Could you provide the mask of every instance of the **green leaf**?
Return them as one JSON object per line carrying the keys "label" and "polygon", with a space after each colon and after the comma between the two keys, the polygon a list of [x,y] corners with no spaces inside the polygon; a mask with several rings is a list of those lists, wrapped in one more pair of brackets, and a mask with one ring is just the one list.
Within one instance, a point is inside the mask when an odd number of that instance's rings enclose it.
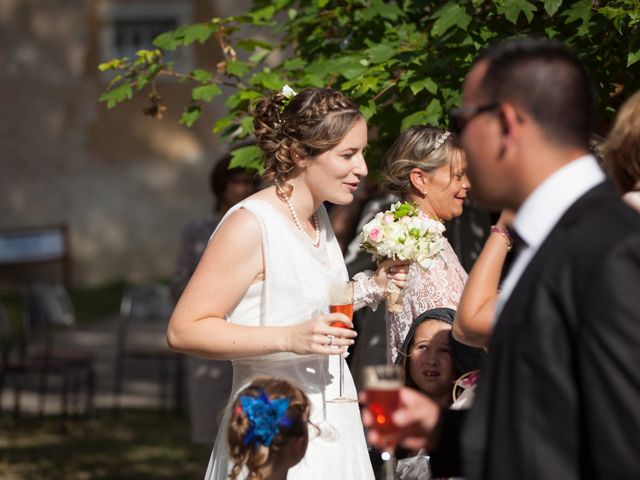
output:
{"label": "green leaf", "polygon": [[197,121],[201,114],[201,107],[192,105],[185,108],[179,121],[179,123],[188,127],[192,127],[193,124]]}
{"label": "green leaf", "polygon": [[302,69],[306,66],[306,62],[302,59],[299,57],[295,57],[287,60],[284,62],[284,66],[285,70],[289,70],[289,71]]}
{"label": "green leaf", "polygon": [[265,22],[271,20],[276,12],[276,8],[272,4],[267,6],[251,12],[250,11],[248,15],[252,18],[253,23],[260,24]]}
{"label": "green leaf", "polygon": [[498,12],[504,14],[505,16],[511,23],[516,24],[521,11],[523,13],[529,22],[531,22],[535,11],[537,11],[537,7],[526,0],[503,0],[503,4],[498,6]]}
{"label": "green leaf", "polygon": [[143,89],[150,81],[150,80],[147,76],[141,75],[138,79],[135,87],[136,91],[139,91]]}
{"label": "green leaf", "polygon": [[238,90],[233,94],[229,96],[225,102],[225,105],[231,109],[235,109],[242,105],[247,103],[258,97],[262,96],[262,93],[252,90]]}
{"label": "green leaf", "polygon": [[209,102],[216,96],[221,94],[222,92],[221,88],[216,84],[211,84],[205,85],[193,88],[192,93],[192,100],[201,100]]}
{"label": "green leaf", "polygon": [[254,86],[261,86],[266,89],[275,91],[279,90],[283,87],[285,83],[280,75],[273,72],[262,71],[252,76],[250,80],[250,84]]}
{"label": "green leaf", "polygon": [[627,66],[630,66],[640,60],[640,50],[638,50],[634,52],[629,52],[627,56]]}
{"label": "green leaf", "polygon": [[565,24],[567,24],[581,20],[583,24],[588,21],[591,15],[591,0],[580,0],[572,4],[569,10],[561,14],[566,17]]}
{"label": "green leaf", "polygon": [[127,99],[131,99],[133,91],[131,84],[125,83],[107,92],[105,92],[100,96],[99,100],[107,103],[107,107],[110,109],[114,107],[119,103]]}
{"label": "green leaf", "polygon": [[[610,7],[603,7],[598,10],[598,13],[603,15],[607,17],[613,24],[619,34],[623,35],[623,29],[627,15],[627,13],[624,9],[620,8]],[[631,26],[631,23],[628,25]]]}
{"label": "green leaf", "polygon": [[248,134],[252,133],[254,129],[253,118],[254,117],[249,116],[245,116],[240,120],[240,124],[241,130],[244,134]]}
{"label": "green leaf", "polygon": [[548,15],[552,17],[555,15],[562,4],[562,0],[544,0],[544,8]]}
{"label": "green leaf", "polygon": [[312,87],[316,87],[321,88],[327,85],[324,77],[319,75],[312,74],[306,73],[303,77],[301,81],[302,84]]}
{"label": "green leaf", "polygon": [[209,71],[202,69],[196,69],[191,72],[191,76],[201,83],[206,83],[210,81],[213,75]]}
{"label": "green leaf", "polygon": [[202,44],[217,30],[217,25],[213,23],[208,24],[202,23],[190,25],[180,27],[174,31],[164,33],[159,35],[153,40],[152,44],[161,49],[170,51],[174,50],[179,46],[184,46],[189,45],[197,41]]}
{"label": "green leaf", "polygon": [[554,27],[549,27],[545,29],[545,33],[548,38],[552,39],[556,37],[559,33]]}
{"label": "green leaf", "polygon": [[388,2],[384,2],[381,0],[373,0],[371,8],[376,14],[384,18],[394,21],[404,14],[401,9],[394,3]]}
{"label": "green leaf", "polygon": [[157,50],[139,50],[136,52],[136,56],[141,60],[142,60],[146,63],[153,63],[156,59],[160,57],[160,51],[156,49]]}
{"label": "green leaf", "polygon": [[363,74],[367,71],[367,67],[361,65],[359,61],[361,59],[351,56],[339,58],[334,62],[327,61],[327,67],[329,67],[328,73],[339,73],[347,79],[353,79]]}
{"label": "green leaf", "polygon": [[427,113],[424,111],[419,111],[411,114],[403,118],[401,125],[400,130],[403,131],[414,125],[426,124],[427,118]]}
{"label": "green leaf", "polygon": [[360,107],[360,110],[364,117],[366,121],[370,121],[368,120],[375,114],[377,110],[377,106],[373,100],[369,100],[368,104]]}
{"label": "green leaf", "polygon": [[202,44],[207,40],[216,29],[211,28],[211,26],[203,23],[199,23],[183,27],[181,31],[181,35],[183,39],[184,45],[188,45],[196,41]]}
{"label": "green leaf", "polygon": [[443,113],[442,105],[441,105],[440,101],[435,98],[431,100],[425,111],[426,115],[426,123],[436,126],[440,124],[440,119]]}
{"label": "green leaf", "polygon": [[322,9],[326,7],[326,6],[329,2],[329,0],[317,0],[316,3],[317,7],[320,9]]}
{"label": "green leaf", "polygon": [[449,2],[434,13],[431,19],[436,19],[431,30],[432,36],[436,37],[440,36],[453,27],[456,26],[464,30],[468,26],[472,19],[463,7],[453,2]]}
{"label": "green leaf", "polygon": [[234,114],[229,114],[223,117],[222,117],[215,122],[212,129],[213,133],[218,133],[224,130],[228,127],[234,124],[235,116]]}
{"label": "green leaf", "polygon": [[331,75],[335,72],[339,72],[339,67],[336,60],[321,57],[306,66],[306,70],[307,74],[316,75],[314,76],[323,77]]}
{"label": "green leaf", "polygon": [[387,61],[394,57],[395,53],[395,49],[389,45],[384,43],[379,43],[372,47],[367,50],[367,53],[371,61],[375,63],[382,63]]}
{"label": "green leaf", "polygon": [[176,49],[179,43],[176,37],[175,32],[165,32],[155,37],[151,44],[163,50],[168,51],[172,51]]}
{"label": "green leaf", "polygon": [[227,74],[239,77],[243,77],[251,68],[248,63],[240,60],[230,60],[226,65],[225,70]]}
{"label": "green leaf", "polygon": [[259,147],[252,145],[244,147],[232,150],[231,154],[232,158],[229,165],[229,168],[238,168],[236,167],[244,168],[248,170],[254,170],[262,173],[264,170],[262,159],[262,152]]}
{"label": "green leaf", "polygon": [[125,61],[122,59],[113,59],[109,61],[102,63],[98,65],[98,70],[102,72],[110,70],[120,69],[121,68],[125,65]]}
{"label": "green leaf", "polygon": [[432,94],[434,94],[437,92],[438,88],[437,84],[429,76],[419,81],[409,83],[409,87],[414,95],[418,94],[421,91],[425,89]]}
{"label": "green leaf", "polygon": [[363,94],[369,91],[376,92],[378,85],[378,78],[374,77],[365,77],[361,79],[360,87],[358,89],[358,94]]}
{"label": "green leaf", "polygon": [[259,63],[267,57],[271,52],[270,50],[262,49],[263,48],[259,48],[249,57],[249,61],[257,64]]}
{"label": "green leaf", "polygon": [[259,39],[251,38],[253,39],[249,39],[239,40],[236,44],[237,46],[244,49],[248,51],[254,51],[257,47],[269,50],[273,50],[273,45],[266,41]]}
{"label": "green leaf", "polygon": [[394,218],[397,220],[402,218],[413,213],[415,209],[412,205],[407,202],[404,202],[395,208],[394,214]]}

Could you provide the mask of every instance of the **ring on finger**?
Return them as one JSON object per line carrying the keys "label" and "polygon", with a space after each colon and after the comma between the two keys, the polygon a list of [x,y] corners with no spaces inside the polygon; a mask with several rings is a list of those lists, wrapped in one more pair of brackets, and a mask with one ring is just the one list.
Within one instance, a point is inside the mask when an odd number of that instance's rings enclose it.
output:
{"label": "ring on finger", "polygon": [[332,335],[327,335],[327,336],[329,340],[328,344],[327,345],[327,346],[331,346],[333,343],[333,341],[335,337]]}

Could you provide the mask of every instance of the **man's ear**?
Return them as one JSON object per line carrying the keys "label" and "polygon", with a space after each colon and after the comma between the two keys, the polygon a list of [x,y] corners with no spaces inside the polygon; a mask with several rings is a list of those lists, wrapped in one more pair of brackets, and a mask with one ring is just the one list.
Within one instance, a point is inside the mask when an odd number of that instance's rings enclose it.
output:
{"label": "man's ear", "polygon": [[524,115],[522,115],[518,108],[510,103],[506,102],[499,107],[499,117],[501,125],[501,132],[503,136],[512,135],[524,125],[525,119]]}
{"label": "man's ear", "polygon": [[500,158],[510,157],[517,154],[517,146],[526,122],[526,117],[521,113],[517,107],[510,103],[506,102],[501,104],[498,112],[501,131],[501,141]]}

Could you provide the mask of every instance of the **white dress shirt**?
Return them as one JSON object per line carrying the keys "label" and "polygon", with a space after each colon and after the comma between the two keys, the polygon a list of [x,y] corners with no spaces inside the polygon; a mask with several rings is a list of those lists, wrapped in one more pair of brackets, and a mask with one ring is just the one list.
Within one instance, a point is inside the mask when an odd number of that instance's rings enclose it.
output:
{"label": "white dress shirt", "polygon": [[605,179],[605,175],[593,155],[586,155],[576,159],[558,170],[542,182],[527,198],[518,210],[513,222],[513,227],[525,243],[521,248],[511,267],[502,285],[497,304],[494,322],[498,317],[503,307],[528,264],[561,217],[578,198]]}

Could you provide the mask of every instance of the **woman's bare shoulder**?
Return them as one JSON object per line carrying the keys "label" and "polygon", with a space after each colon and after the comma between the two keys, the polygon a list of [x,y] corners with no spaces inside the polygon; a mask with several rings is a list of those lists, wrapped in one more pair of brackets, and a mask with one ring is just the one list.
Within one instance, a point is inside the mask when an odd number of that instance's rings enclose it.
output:
{"label": "woman's bare shoulder", "polygon": [[219,226],[215,234],[212,238],[211,243],[222,241],[229,237],[231,237],[241,242],[249,238],[259,238],[260,234],[260,222],[253,212],[246,208],[240,207],[228,215]]}

